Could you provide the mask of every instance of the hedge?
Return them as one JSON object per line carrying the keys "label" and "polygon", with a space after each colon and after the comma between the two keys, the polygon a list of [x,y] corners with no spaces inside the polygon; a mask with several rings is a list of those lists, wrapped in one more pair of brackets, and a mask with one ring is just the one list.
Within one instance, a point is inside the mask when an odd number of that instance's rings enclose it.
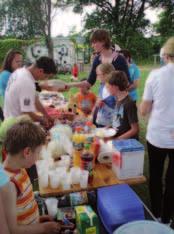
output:
{"label": "hedge", "polygon": [[1,65],[7,52],[11,49],[15,49],[21,51],[24,55],[25,58],[25,49],[28,45],[32,44],[35,40],[28,40],[12,39],[0,39],[0,65]]}

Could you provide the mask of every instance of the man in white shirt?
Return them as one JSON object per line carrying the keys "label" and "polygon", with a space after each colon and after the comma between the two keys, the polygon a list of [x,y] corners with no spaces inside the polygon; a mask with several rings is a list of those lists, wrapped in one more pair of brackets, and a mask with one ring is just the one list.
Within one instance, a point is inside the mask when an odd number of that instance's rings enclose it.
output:
{"label": "man in white shirt", "polygon": [[[12,116],[14,117],[18,116],[22,114],[27,114],[35,121],[41,122],[43,124],[48,124],[51,119],[47,114],[44,108],[38,99],[36,91],[35,82],[39,80],[46,80],[53,75],[57,73],[56,65],[52,59],[44,56],[39,58],[36,62],[29,67],[25,68],[18,69],[12,74],[8,83],[5,95],[4,108],[4,117],[7,118]],[[41,112],[44,116],[40,116],[35,113],[37,111]]]}
{"label": "man in white shirt", "polygon": [[174,107],[174,59],[174,37],[170,37],[166,42],[163,47],[163,58],[166,64],[162,67],[151,72],[149,76],[146,81],[142,102],[140,106],[140,111],[142,115],[150,114],[148,121],[147,134],[146,133],[148,155],[149,157],[149,187],[151,202],[152,211],[155,216],[164,223],[171,225],[170,224],[174,210],[174,188],[173,184],[174,178]]}

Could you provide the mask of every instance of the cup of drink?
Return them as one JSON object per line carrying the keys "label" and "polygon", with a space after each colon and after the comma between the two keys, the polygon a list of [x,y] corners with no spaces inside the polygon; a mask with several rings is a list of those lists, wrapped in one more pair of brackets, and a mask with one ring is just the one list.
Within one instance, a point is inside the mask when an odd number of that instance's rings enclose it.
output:
{"label": "cup of drink", "polygon": [[88,184],[89,171],[85,170],[83,170],[81,171],[80,182],[80,187],[83,188],[87,188]]}
{"label": "cup of drink", "polygon": [[62,185],[64,190],[70,190],[71,186],[71,178],[70,173],[67,173],[63,180],[62,181]]}
{"label": "cup of drink", "polygon": [[58,188],[60,183],[60,178],[56,170],[52,170],[54,171],[50,171],[49,173],[50,187],[54,189]]}
{"label": "cup of drink", "polygon": [[80,183],[81,169],[78,167],[72,167],[70,170],[71,178],[72,180],[72,184],[79,184]]}
{"label": "cup of drink", "polygon": [[47,198],[45,201],[47,207],[48,213],[52,218],[56,218],[55,217],[57,213],[58,201],[56,198]]}
{"label": "cup of drink", "polygon": [[41,169],[39,170],[38,171],[38,175],[39,183],[42,188],[44,188],[48,187],[48,171],[46,170]]}

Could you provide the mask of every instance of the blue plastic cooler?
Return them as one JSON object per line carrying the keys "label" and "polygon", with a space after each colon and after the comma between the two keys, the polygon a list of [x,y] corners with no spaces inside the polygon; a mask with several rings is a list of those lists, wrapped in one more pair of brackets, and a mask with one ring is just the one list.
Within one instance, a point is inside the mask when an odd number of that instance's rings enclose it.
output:
{"label": "blue plastic cooler", "polygon": [[99,215],[104,226],[108,233],[113,233],[114,230],[121,225],[131,221],[140,220],[144,220],[144,212],[143,205],[138,197],[135,193],[128,185],[124,184],[122,185],[117,185],[100,188],[97,191],[97,207]]}

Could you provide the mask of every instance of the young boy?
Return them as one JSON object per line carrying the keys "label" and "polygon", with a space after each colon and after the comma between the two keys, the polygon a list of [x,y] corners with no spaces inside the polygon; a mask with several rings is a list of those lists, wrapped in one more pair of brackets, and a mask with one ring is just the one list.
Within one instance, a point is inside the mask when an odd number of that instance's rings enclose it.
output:
{"label": "young boy", "polygon": [[[79,114],[81,114],[87,116],[91,113],[96,102],[96,95],[90,91],[89,92],[89,88],[86,87],[82,87],[78,89],[80,89],[80,92],[77,93],[73,99],[77,106],[77,107]],[[83,79],[83,81],[85,80],[87,79]]]}
{"label": "young boy", "polygon": [[44,132],[40,127],[29,121],[23,121],[25,122],[20,122],[11,127],[8,131],[4,142],[4,146],[7,153],[7,157],[4,162],[4,167],[10,178],[11,182],[11,186],[10,191],[6,195],[6,201],[4,205],[7,219],[8,223],[11,233],[20,234],[41,234],[45,233],[46,234],[59,233],[59,224],[50,221],[51,219],[47,217],[47,222],[43,223],[39,223],[39,216],[38,207],[34,197],[32,186],[25,168],[30,168],[36,161],[42,146],[45,142],[45,138],[46,136]]}
{"label": "young boy", "polygon": [[111,95],[115,96],[117,99],[114,114],[113,113],[112,127],[117,130],[117,133],[115,137],[117,139],[119,139],[138,138],[139,127],[138,123],[137,108],[135,102],[129,97],[128,92],[128,80],[124,72],[120,71],[115,71],[111,73],[109,78],[108,81],[107,87]]}

